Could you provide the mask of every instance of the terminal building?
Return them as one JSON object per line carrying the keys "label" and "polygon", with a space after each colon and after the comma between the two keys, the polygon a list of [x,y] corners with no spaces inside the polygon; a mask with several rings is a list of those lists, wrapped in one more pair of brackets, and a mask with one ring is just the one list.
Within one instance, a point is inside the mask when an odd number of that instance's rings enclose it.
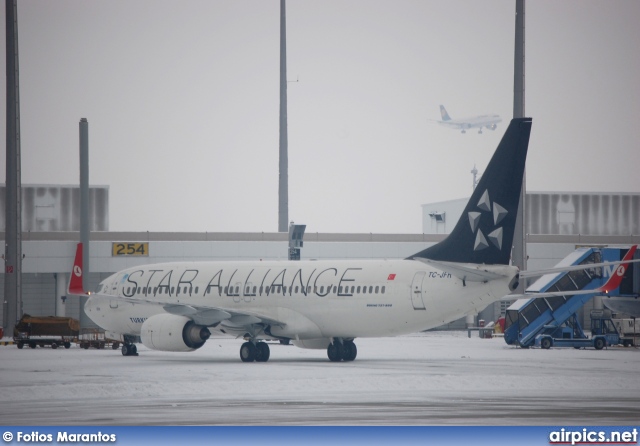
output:
{"label": "terminal building", "polygon": [[[109,232],[109,191],[107,186],[91,186],[90,191],[91,239],[89,267],[89,289],[95,288],[104,278],[121,269],[142,264],[175,261],[234,260],[287,260],[289,253],[288,233],[183,233]],[[22,295],[19,312],[41,316],[53,315],[80,318],[80,303],[77,297],[66,297],[66,289],[79,237],[79,188],[75,186],[48,186],[34,185],[22,187],[23,262]],[[569,193],[529,192],[526,198],[526,213],[528,269],[533,270],[552,267],[578,247],[640,244],[640,193]],[[454,200],[423,205],[423,234],[368,234],[305,233],[301,259],[342,259],[405,258],[445,238],[459,218],[468,199]],[[495,320],[504,314],[510,302],[505,301],[490,306],[477,317],[488,321]],[[444,328],[464,328],[465,320],[460,320]],[[4,186],[2,186],[0,206],[4,216]],[[4,268],[2,270],[0,291],[4,294]],[[1,237],[4,241],[4,218]]]}

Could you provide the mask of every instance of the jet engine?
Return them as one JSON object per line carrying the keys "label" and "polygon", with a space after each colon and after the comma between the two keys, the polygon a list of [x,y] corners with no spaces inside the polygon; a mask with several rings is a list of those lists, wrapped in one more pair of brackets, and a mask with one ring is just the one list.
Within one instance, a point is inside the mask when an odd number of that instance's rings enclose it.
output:
{"label": "jet engine", "polygon": [[497,124],[492,124],[488,126],[486,126],[486,127],[491,130],[495,130],[497,128]]}
{"label": "jet engine", "polygon": [[195,324],[192,320],[184,316],[169,314],[159,314],[150,317],[142,324],[140,337],[143,344],[150,349],[175,352],[186,352],[195,350],[202,347],[211,334],[207,327]]}

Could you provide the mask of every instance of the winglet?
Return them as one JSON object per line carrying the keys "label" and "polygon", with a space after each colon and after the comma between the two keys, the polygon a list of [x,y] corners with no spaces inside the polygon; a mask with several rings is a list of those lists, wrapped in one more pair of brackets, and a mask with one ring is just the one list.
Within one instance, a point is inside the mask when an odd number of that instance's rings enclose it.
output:
{"label": "winglet", "polygon": [[89,293],[84,290],[83,285],[83,244],[78,242],[73,268],[70,276],[70,280],[68,288],[68,295],[88,295]]}
{"label": "winglet", "polygon": [[[616,268],[607,282],[603,286],[599,288],[599,291],[606,293],[608,293],[618,288],[620,285],[629,263],[620,263]],[[631,260],[633,257],[638,245],[633,245],[624,257],[622,261],[623,262]]]}

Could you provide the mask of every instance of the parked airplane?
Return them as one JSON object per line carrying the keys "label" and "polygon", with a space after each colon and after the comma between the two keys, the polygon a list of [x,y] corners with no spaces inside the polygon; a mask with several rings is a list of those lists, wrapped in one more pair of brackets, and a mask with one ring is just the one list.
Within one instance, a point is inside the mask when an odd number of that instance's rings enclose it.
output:
{"label": "parked airplane", "polygon": [[518,267],[509,265],[518,204],[532,122],[531,117],[512,120],[456,226],[446,239],[405,259],[393,260],[251,261],[224,261],[168,263],[134,267],[115,273],[100,283],[95,293],[86,293],[82,287],[82,246],[79,244],[68,294],[89,295],[84,308],[88,316],[104,330],[125,335],[122,355],[136,354],[137,347],[130,340],[138,336],[147,348],[165,351],[191,351],[201,347],[213,333],[246,339],[240,348],[240,359],[245,362],[269,360],[270,352],[266,339],[279,339],[303,348],[326,349],[330,361],[353,361],[357,354],[355,338],[393,336],[426,330],[477,312],[516,289],[520,280]]}
{"label": "parked airplane", "polygon": [[501,122],[502,120],[499,115],[494,114],[490,115],[483,115],[466,118],[452,119],[447,112],[444,106],[440,104],[440,111],[442,119],[441,121],[436,121],[440,124],[453,128],[461,130],[461,133],[466,133],[466,130],[474,128],[479,128],[478,133],[481,134],[483,126],[494,131],[497,127],[497,123]]}

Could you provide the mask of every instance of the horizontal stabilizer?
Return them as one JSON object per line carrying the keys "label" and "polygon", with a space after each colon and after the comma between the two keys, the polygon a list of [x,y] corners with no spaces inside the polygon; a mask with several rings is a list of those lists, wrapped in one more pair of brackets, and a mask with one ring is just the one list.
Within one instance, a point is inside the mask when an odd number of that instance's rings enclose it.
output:
{"label": "horizontal stabilizer", "polygon": [[415,257],[413,259],[427,264],[445,272],[449,273],[463,281],[474,282],[487,282],[493,280],[511,276],[513,275],[513,268],[502,266],[467,264],[437,261],[425,258]]}

